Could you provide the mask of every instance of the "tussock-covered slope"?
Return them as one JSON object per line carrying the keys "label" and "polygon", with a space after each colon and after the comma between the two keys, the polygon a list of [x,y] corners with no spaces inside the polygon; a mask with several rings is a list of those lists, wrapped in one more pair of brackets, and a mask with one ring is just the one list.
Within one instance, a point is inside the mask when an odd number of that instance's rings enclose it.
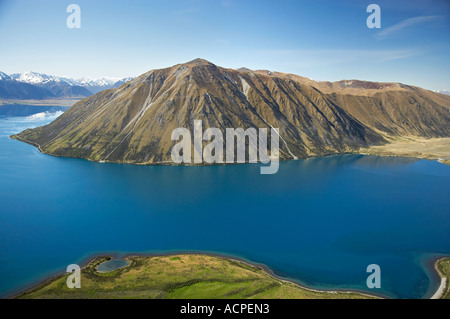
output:
{"label": "tussock-covered slope", "polygon": [[399,84],[382,84],[362,81],[349,83],[316,82],[298,76],[275,72],[225,69],[201,59],[163,69],[150,71],[115,89],[102,91],[77,103],[56,120],[45,126],[25,131],[13,137],[38,146],[42,151],[53,155],[85,158],[90,160],[149,164],[171,162],[171,150],[176,141],[171,140],[172,131],[179,127],[188,128],[192,135],[194,120],[202,120],[204,130],[209,127],[218,127],[225,134],[225,128],[279,128],[280,140],[280,157],[284,159],[347,152],[385,143],[384,134],[435,137],[450,136],[450,97],[413,87]]}

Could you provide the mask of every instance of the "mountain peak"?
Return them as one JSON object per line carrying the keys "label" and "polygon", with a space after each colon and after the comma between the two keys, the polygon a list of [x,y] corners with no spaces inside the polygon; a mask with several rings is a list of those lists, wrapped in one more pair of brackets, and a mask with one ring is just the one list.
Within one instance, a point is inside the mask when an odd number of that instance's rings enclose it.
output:
{"label": "mountain peak", "polygon": [[254,71],[250,69],[245,67],[241,67],[237,69],[236,70],[236,71],[241,72],[252,72]]}
{"label": "mountain peak", "polygon": [[0,80],[6,80],[11,79],[11,77],[5,73],[0,71]]}
{"label": "mountain peak", "polygon": [[204,59],[200,58],[196,58],[196,59],[190,61],[184,64],[187,65],[195,66],[206,65],[214,65],[214,64]]}
{"label": "mountain peak", "polygon": [[59,82],[61,81],[58,77],[36,72],[30,71],[21,74],[19,73],[12,74],[12,76],[16,81],[32,84],[37,84],[49,82]]}

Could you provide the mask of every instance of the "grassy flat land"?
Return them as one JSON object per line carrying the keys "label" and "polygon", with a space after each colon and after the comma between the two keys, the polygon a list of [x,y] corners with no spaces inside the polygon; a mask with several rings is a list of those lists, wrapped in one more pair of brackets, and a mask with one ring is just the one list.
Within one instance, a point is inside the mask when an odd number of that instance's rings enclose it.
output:
{"label": "grassy flat land", "polygon": [[450,299],[450,258],[442,258],[436,263],[436,267],[441,277],[442,278],[446,277],[446,284],[441,296],[440,299]]}
{"label": "grassy flat land", "polygon": [[82,269],[81,282],[81,288],[68,289],[66,285],[66,281],[69,274],[56,277],[16,297],[17,298],[153,298],[182,299],[211,298],[218,299],[235,298],[239,299],[252,298],[288,299],[293,298],[370,298],[370,296],[351,292],[327,292],[310,290],[289,282],[278,279],[268,273],[261,268],[242,262],[222,257],[196,254],[183,254],[179,255],[148,257],[135,256],[126,258],[131,262],[129,266],[107,273],[99,273],[94,268],[111,257],[98,257],[91,261],[87,266]]}
{"label": "grassy flat land", "polygon": [[412,157],[433,160],[437,159],[442,163],[450,165],[450,138],[431,138],[429,139],[417,137],[397,137],[395,138],[389,138],[391,143],[379,146],[373,146],[367,149],[361,149],[361,153],[370,155],[393,156]]}

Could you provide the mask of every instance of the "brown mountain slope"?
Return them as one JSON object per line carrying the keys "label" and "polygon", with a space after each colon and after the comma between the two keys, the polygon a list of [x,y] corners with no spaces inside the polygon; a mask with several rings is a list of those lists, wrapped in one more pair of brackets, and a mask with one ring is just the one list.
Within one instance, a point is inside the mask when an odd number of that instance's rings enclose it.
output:
{"label": "brown mountain slope", "polygon": [[275,72],[225,69],[201,59],[163,69],[150,71],[115,89],[100,92],[77,103],[56,120],[46,126],[27,130],[13,137],[38,146],[42,152],[54,155],[85,158],[90,160],[149,164],[171,162],[171,150],[176,141],[171,140],[172,131],[179,127],[188,128],[192,134],[194,120],[202,120],[204,130],[209,127],[217,127],[225,134],[225,128],[279,128],[280,140],[280,157],[284,159],[356,151],[361,148],[386,143],[384,134],[435,137],[450,136],[450,113],[448,109],[450,98],[418,88],[398,84],[392,85],[371,84],[369,88],[362,86],[332,90],[341,84],[317,82],[298,76]]}

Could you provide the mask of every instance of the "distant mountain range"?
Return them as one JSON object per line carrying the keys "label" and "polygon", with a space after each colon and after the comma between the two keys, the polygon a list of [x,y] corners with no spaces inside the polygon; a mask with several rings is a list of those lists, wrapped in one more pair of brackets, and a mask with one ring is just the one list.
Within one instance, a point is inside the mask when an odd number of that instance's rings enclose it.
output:
{"label": "distant mountain range", "polygon": [[123,84],[133,78],[124,78],[120,79],[114,78],[110,78],[90,79],[86,78],[78,79],[56,76],[33,72],[17,73],[9,75],[0,71],[0,98],[5,99],[39,99],[60,98],[84,98],[103,90],[108,89],[115,88]]}
{"label": "distant mountain range", "polygon": [[42,152],[58,156],[77,157],[97,161],[150,164],[171,162],[171,149],[176,142],[171,139],[172,130],[179,127],[187,128],[193,134],[194,120],[202,120],[204,131],[208,128],[219,128],[225,137],[225,128],[279,128],[281,159],[303,158],[311,156],[352,152],[368,146],[386,144],[389,137],[408,136],[435,137],[450,137],[450,97],[417,87],[398,83],[383,83],[354,80],[331,82],[318,82],[296,75],[262,70],[254,71],[243,68],[237,70],[219,67],[200,58],[190,62],[148,72],[113,90],[103,91],[78,102],[53,122],[45,126],[27,130],[13,137],[39,147]]}
{"label": "distant mountain range", "polygon": [[446,90],[437,90],[434,92],[447,95],[450,95],[450,91]]}

